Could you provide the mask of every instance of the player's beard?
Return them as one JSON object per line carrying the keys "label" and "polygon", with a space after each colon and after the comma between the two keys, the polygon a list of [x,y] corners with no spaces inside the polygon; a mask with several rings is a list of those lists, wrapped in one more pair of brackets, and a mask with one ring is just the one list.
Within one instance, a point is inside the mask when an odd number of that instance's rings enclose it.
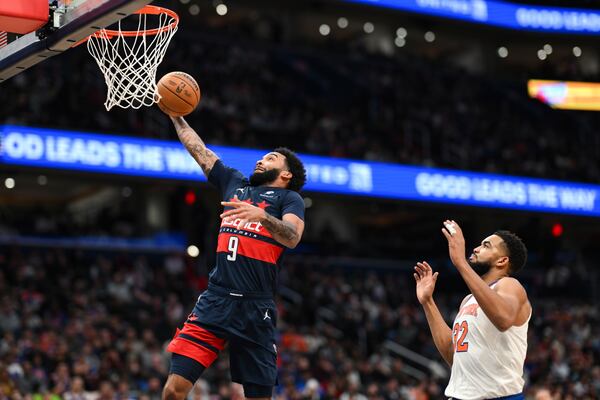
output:
{"label": "player's beard", "polygon": [[469,264],[474,271],[480,276],[488,272],[491,268],[491,264],[488,260],[488,262],[468,261]]}
{"label": "player's beard", "polygon": [[274,168],[273,169],[267,170],[263,172],[255,172],[251,175],[249,179],[252,186],[259,186],[274,182],[278,177],[282,169]]}

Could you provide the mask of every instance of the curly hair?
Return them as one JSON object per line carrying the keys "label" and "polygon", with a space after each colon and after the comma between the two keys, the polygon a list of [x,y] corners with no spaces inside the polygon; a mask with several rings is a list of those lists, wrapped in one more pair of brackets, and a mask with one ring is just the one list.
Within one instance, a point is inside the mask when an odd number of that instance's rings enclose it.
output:
{"label": "curly hair", "polygon": [[511,275],[521,270],[527,262],[527,249],[521,238],[509,231],[505,230],[500,230],[493,233],[500,237],[503,241],[508,254],[510,270]]}
{"label": "curly hair", "polygon": [[273,151],[281,154],[285,156],[286,160],[285,161],[287,167],[292,174],[292,177],[288,184],[287,189],[297,192],[299,192],[302,188],[306,182],[306,171],[302,162],[296,154],[291,150],[287,148],[283,147],[279,147]]}

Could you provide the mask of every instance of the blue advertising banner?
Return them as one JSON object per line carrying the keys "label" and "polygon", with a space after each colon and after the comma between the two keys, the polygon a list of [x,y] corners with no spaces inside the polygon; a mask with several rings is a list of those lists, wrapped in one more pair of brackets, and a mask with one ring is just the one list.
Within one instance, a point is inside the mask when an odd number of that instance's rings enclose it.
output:
{"label": "blue advertising banner", "polygon": [[[460,205],[490,207],[591,216],[600,216],[600,185],[594,185],[469,172],[332,158],[301,154],[307,172],[308,180],[304,190],[309,191],[455,204]],[[63,131],[15,126],[0,126],[0,164],[18,165],[45,168],[52,168],[168,179],[205,180],[200,168],[179,142]],[[227,164],[247,174],[251,173],[256,162],[264,155],[266,151],[219,146],[210,146]]]}
{"label": "blue advertising banner", "polygon": [[497,0],[345,0],[349,2],[366,4],[417,13],[513,29],[544,32],[588,34],[595,35],[600,34],[600,11],[581,9],[540,6],[510,3]]}

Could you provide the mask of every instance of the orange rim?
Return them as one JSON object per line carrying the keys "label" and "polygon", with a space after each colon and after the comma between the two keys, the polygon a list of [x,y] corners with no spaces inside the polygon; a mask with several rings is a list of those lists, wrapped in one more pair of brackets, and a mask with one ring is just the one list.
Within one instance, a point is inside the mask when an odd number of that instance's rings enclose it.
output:
{"label": "orange rim", "polygon": [[[178,14],[171,10],[166,8],[151,5],[147,5],[132,14],[141,14],[154,15],[167,14],[175,20],[168,25],[158,28],[146,30],[134,31],[123,31],[107,30],[99,31],[89,36],[91,37],[111,39],[116,36],[134,37],[144,35],[155,35],[173,29],[178,25],[179,19]],[[90,38],[89,37],[83,40],[84,41]]]}

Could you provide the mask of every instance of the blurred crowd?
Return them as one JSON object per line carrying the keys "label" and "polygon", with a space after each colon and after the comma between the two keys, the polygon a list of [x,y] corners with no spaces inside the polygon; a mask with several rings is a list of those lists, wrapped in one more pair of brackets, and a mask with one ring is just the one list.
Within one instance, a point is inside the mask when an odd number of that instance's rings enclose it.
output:
{"label": "blurred crowd", "polygon": [[[158,399],[170,364],[165,348],[176,327],[181,325],[199,293],[206,285],[206,275],[197,272],[188,259],[176,254],[158,255],[96,252],[80,250],[3,247],[0,253],[0,399]],[[292,257],[280,275],[281,285],[278,316],[279,382],[276,399],[424,399],[442,399],[448,372],[432,342],[424,315],[414,298],[414,287],[410,271],[401,269],[328,268],[324,258]],[[555,399],[594,399],[600,396],[600,328],[598,309],[578,293],[556,295],[560,290],[551,268],[547,270],[530,271],[530,278],[524,279],[534,307],[525,371],[527,396],[532,399],[544,389]],[[235,398],[240,388],[230,384],[226,350],[195,386],[190,399],[218,399]],[[450,321],[466,289],[455,289],[459,279],[440,265],[445,279],[439,281],[436,299],[445,317]],[[435,369],[400,354],[398,348],[411,351],[435,362]],[[554,292],[552,298],[543,295],[549,290]],[[562,282],[570,282],[568,276],[562,276]]]}
{"label": "blurred crowd", "polygon": [[[359,47],[333,43],[317,46],[297,45],[285,40],[263,40],[226,29],[199,28],[189,21],[175,37],[158,74],[181,69],[196,77],[202,89],[201,108],[187,118],[208,143],[267,148],[284,145],[299,151],[330,156],[594,182],[600,180],[600,137],[592,114],[557,113],[526,96],[524,83],[468,73],[443,61],[406,53],[389,56],[371,54]],[[25,247],[3,244],[0,248],[0,399],[69,400],[122,399],[158,399],[170,365],[166,345],[206,285],[206,260],[200,263],[179,254],[147,254],[135,252]],[[292,255],[281,272],[278,311],[279,384],[276,399],[441,400],[449,372],[433,345],[425,318],[415,298],[413,278],[407,266],[371,265],[328,265],[327,256]],[[591,266],[568,257],[550,264],[538,254],[522,278],[534,306],[525,371],[527,399],[600,399],[600,315],[593,298],[599,282]],[[0,123],[16,124],[139,136],[176,140],[168,119],[156,108],[104,111],[105,82],[83,45],[2,83]],[[114,196],[131,199],[93,215],[84,212],[75,219],[52,209],[15,211],[15,205],[0,209],[0,233],[45,236],[140,236],[138,195],[128,187]],[[370,257],[377,246],[392,248],[408,257],[431,244],[429,230],[403,233],[408,238],[402,242],[393,222],[380,229],[365,224],[361,246],[339,245],[327,230],[313,252],[335,249],[337,255]],[[238,397],[241,389],[229,382],[227,349],[195,386],[189,399],[212,400]],[[450,322],[467,288],[445,263],[435,298],[446,319]],[[204,238],[205,221],[199,221],[195,227]],[[434,362],[424,364],[417,355]]]}
{"label": "blurred crowd", "polygon": [[[196,77],[202,89],[201,108],[187,118],[208,143],[268,148],[284,144],[299,151],[332,156],[574,180],[599,181],[600,169],[596,161],[600,156],[600,137],[596,134],[594,117],[583,113],[557,112],[526,96],[525,82],[508,80],[490,75],[474,75],[443,61],[404,52],[393,56],[371,54],[360,48],[334,44],[324,47],[270,42],[220,30],[202,30],[188,22],[185,29],[177,33],[159,70],[159,75],[174,70],[183,70]],[[0,122],[174,139],[175,135],[168,119],[155,107],[133,111],[117,109],[106,113],[103,104],[107,86],[96,65],[82,46],[33,68],[5,82],[1,94]]]}

